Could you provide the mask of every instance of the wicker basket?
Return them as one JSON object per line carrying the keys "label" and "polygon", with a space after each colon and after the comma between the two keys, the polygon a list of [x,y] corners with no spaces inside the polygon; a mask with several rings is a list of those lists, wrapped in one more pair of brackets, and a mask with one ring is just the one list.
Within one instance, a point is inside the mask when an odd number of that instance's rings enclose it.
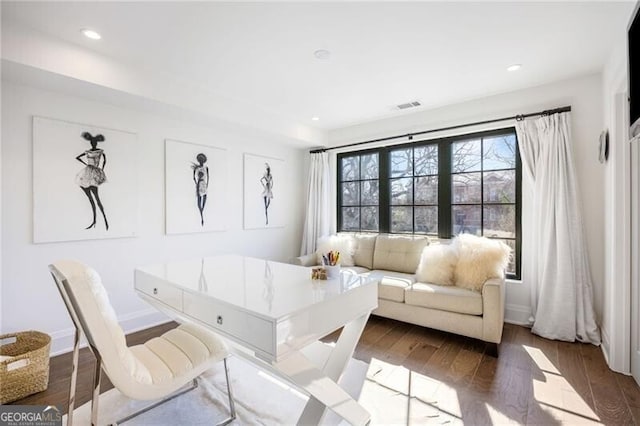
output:
{"label": "wicker basket", "polygon": [[[16,338],[15,342],[0,346],[0,355],[13,357],[0,362],[0,404],[11,402],[46,389],[48,385],[49,371],[49,353],[51,339],[49,335],[35,331],[20,332],[0,335],[0,339]],[[20,364],[13,364],[18,360]]]}

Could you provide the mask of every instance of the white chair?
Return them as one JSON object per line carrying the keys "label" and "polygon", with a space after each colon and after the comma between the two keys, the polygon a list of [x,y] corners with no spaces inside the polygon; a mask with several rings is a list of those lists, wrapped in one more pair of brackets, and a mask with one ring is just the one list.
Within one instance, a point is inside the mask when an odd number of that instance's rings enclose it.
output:
{"label": "white chair", "polygon": [[[73,361],[67,424],[72,425],[77,374],[80,333],[84,334],[96,359],[92,399],[91,420],[92,425],[97,425],[98,406],[101,369],[105,371],[114,386],[127,397],[138,400],[148,400],[163,399],[131,415],[119,420],[115,424],[122,423],[173,398],[197,387],[197,377],[221,360],[224,364],[229,402],[230,416],[219,424],[226,425],[235,419],[235,409],[230,387],[227,363],[228,353],[224,344],[216,335],[196,325],[184,324],[142,345],[127,347],[124,333],[118,322],[106,292],[96,271],[76,261],[60,261],[48,266],[76,328],[73,355]],[[191,387],[184,389],[189,383]]]}

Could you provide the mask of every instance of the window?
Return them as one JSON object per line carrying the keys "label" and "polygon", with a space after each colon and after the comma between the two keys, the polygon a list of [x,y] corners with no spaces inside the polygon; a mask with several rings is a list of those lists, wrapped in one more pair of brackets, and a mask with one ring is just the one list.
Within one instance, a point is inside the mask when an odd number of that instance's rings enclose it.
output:
{"label": "window", "polygon": [[391,193],[390,198],[390,214],[391,218],[390,229],[392,233],[416,232],[437,235],[438,231],[438,144],[432,144],[423,146],[394,149],[390,150],[390,172],[389,185]]}
{"label": "window", "polygon": [[378,152],[345,156],[341,157],[339,170],[338,189],[339,229],[343,231],[362,231],[377,232],[379,228],[379,156]]}
{"label": "window", "polygon": [[[517,154],[516,137],[514,133],[509,133],[451,142],[451,194],[452,234],[469,233],[502,240],[512,248],[513,253],[517,253],[517,209],[516,194],[519,193],[519,180],[517,170]],[[512,275],[517,275],[516,255],[507,269]]]}
{"label": "window", "polygon": [[456,137],[418,142],[338,155],[338,229],[342,231],[355,231],[424,234],[447,238],[463,232],[501,240],[512,248],[514,255],[508,269],[509,277],[520,278],[520,184],[521,178],[520,161],[514,128]]}

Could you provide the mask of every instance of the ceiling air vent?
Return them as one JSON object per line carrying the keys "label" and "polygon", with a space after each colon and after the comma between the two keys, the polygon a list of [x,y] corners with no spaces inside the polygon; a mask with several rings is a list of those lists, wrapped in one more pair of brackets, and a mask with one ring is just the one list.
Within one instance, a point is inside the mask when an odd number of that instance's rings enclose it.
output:
{"label": "ceiling air vent", "polygon": [[403,110],[413,108],[420,106],[421,106],[421,103],[417,101],[414,101],[410,102],[397,105],[396,106],[397,109],[399,110]]}

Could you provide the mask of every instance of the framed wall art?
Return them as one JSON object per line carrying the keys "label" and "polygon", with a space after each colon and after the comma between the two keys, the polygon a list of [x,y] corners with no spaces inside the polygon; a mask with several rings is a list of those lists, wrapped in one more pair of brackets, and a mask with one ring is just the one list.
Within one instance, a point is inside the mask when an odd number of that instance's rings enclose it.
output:
{"label": "framed wall art", "polygon": [[166,191],[165,201],[166,221],[166,234],[173,234],[221,231],[226,229],[228,203],[226,198],[227,176],[227,150],[210,146],[172,140],[165,140],[165,169]]}
{"label": "framed wall art", "polygon": [[129,237],[135,236],[137,223],[137,134],[129,132],[35,116],[33,120],[33,234],[35,243]]}

